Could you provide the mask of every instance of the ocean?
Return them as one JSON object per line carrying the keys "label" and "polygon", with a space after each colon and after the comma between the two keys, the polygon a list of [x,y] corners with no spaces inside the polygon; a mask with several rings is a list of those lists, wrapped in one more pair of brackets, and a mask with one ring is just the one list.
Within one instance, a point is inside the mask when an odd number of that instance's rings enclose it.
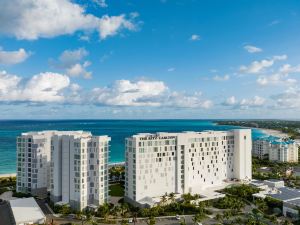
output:
{"label": "ocean", "polygon": [[[157,132],[169,132],[192,131],[215,130],[230,130],[238,127],[216,125],[213,121],[207,120],[54,120],[40,120],[42,121],[34,120],[30,121],[30,120],[8,120],[4,121],[0,121],[0,174],[16,173],[16,137],[23,132],[49,130],[79,130],[90,131],[95,135],[107,135],[112,138],[110,152],[110,156],[109,163],[115,163],[124,161],[124,139],[127,137],[137,133],[144,132],[150,133]],[[253,138],[265,135],[259,129],[252,129],[252,134]]]}

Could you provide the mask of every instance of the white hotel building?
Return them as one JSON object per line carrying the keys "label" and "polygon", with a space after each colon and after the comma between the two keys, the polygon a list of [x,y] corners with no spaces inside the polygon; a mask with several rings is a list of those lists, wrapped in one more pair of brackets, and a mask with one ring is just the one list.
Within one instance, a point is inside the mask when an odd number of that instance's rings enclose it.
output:
{"label": "white hotel building", "polygon": [[241,130],[223,131],[189,132],[177,133],[138,134],[126,139],[126,166],[125,197],[126,201],[139,206],[145,206],[150,205],[151,199],[157,198],[167,193],[172,193],[181,194],[185,193],[200,194],[203,190],[221,185],[226,181],[231,179],[248,180],[252,179],[251,146],[252,148],[251,129],[239,129]]}
{"label": "white hotel building", "polygon": [[22,192],[36,194],[44,194],[50,191],[51,200],[56,203],[68,204],[75,209],[80,210],[90,205],[100,205],[107,201],[108,197],[108,158],[110,137],[106,136],[92,136],[91,132],[75,131],[43,131],[38,132],[23,133],[21,137],[18,137],[18,161],[22,162],[18,164],[18,168],[17,181],[17,191]]}

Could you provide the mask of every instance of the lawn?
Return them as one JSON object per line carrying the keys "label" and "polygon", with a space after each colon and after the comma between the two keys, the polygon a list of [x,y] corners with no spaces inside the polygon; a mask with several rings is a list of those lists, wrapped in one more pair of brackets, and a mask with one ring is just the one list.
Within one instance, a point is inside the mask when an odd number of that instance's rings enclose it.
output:
{"label": "lawn", "polygon": [[109,186],[109,194],[110,196],[123,197],[124,195],[124,189],[121,184],[117,183],[118,184],[113,184]]}

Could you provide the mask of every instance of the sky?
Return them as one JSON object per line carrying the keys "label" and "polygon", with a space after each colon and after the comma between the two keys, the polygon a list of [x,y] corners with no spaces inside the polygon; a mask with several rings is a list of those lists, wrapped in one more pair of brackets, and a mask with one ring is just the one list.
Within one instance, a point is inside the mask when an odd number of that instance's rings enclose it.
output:
{"label": "sky", "polygon": [[146,0],[127,0],[122,1],[104,0],[0,0],[0,119],[191,119],[300,119],[300,0]]}

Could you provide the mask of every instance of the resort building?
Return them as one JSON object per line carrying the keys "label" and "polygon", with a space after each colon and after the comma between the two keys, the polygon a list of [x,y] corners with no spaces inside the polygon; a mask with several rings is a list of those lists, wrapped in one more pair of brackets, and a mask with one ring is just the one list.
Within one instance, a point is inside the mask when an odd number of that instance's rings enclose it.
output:
{"label": "resort building", "polygon": [[33,195],[47,195],[47,190],[50,184],[50,161],[51,139],[54,131],[46,131],[44,132],[36,132],[22,133],[22,135],[17,138],[17,175],[16,192],[29,193]]}
{"label": "resort building", "polygon": [[108,158],[110,137],[106,136],[93,136],[90,132],[76,131],[43,131],[24,133],[17,139],[17,192],[30,193],[33,195],[46,196],[49,190],[51,199],[55,203],[70,205],[72,208],[81,210],[89,205],[97,205],[102,204],[108,200]]}
{"label": "resort building", "polygon": [[158,133],[154,134],[144,133],[135,135],[126,139],[126,148],[125,155],[126,159],[125,186],[125,200],[131,203],[143,207],[155,205],[155,199],[167,193],[183,194],[184,193],[201,194],[206,189],[210,189],[222,185],[227,181],[235,179],[249,181],[252,177],[251,151],[252,143],[250,129],[239,129],[241,130],[222,131],[187,132],[179,133]]}
{"label": "resort building", "polygon": [[55,135],[52,137],[51,156],[50,189],[51,189],[50,196],[52,201],[58,204],[68,204],[74,209],[81,210],[89,206],[94,207],[107,202],[108,198],[108,158],[110,137],[106,136],[92,136],[92,134],[88,132],[75,132],[63,135]]}
{"label": "resort building", "polygon": [[298,148],[299,146],[295,141],[291,140],[286,140],[275,137],[269,136],[271,137],[264,137],[253,141],[253,155],[256,156],[261,159],[269,159],[270,161],[289,162],[298,162]]}

